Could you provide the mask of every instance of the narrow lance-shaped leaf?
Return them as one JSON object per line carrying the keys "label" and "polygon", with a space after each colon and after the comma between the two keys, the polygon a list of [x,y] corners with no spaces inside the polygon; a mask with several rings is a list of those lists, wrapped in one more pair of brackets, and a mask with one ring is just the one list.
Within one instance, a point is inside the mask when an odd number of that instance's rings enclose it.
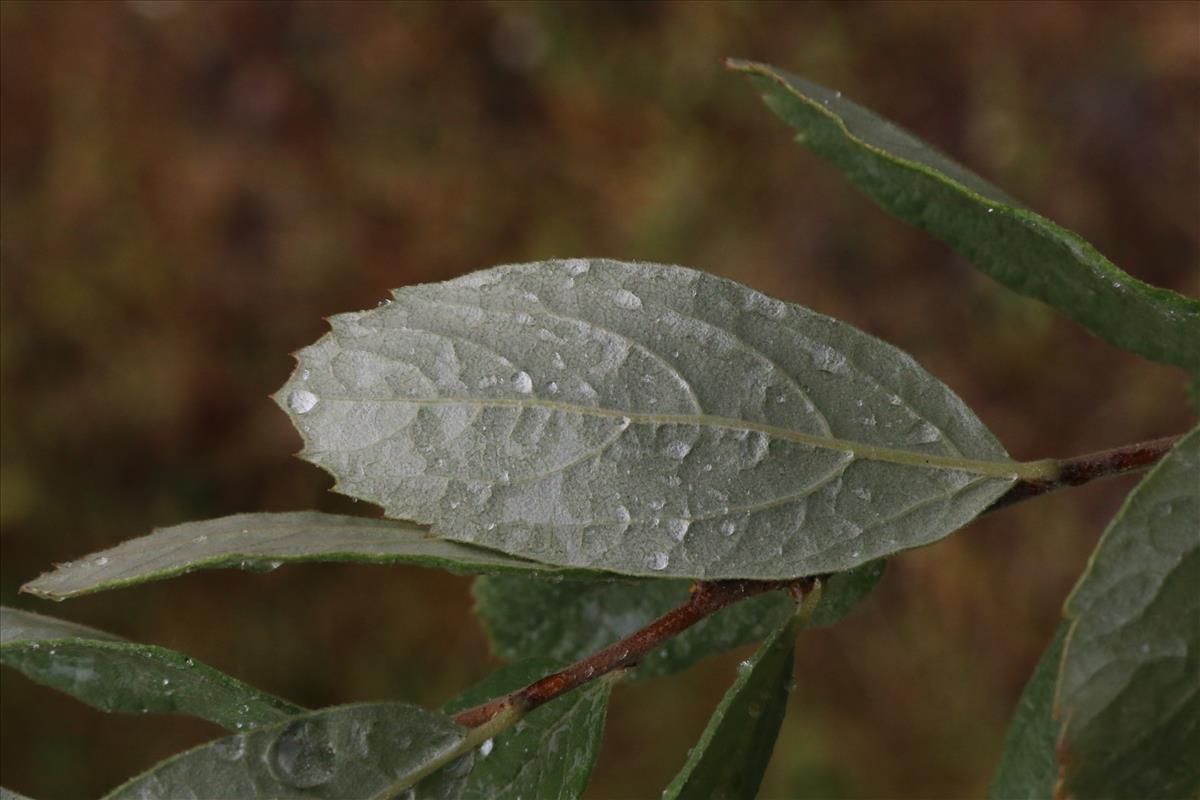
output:
{"label": "narrow lance-shaped leaf", "polygon": [[794,681],[794,652],[796,635],[802,629],[813,598],[807,598],[803,611],[794,613],[763,643],[751,659],[741,664],[736,678],[718,706],[684,766],[663,793],[664,800],[684,798],[734,800],[753,800],[769,763]]}
{"label": "narrow lance-shaped leaf", "polygon": [[[474,589],[477,610],[497,655],[509,661],[539,656],[574,662],[633,633],[688,599],[690,582],[673,580],[543,580],[504,575],[477,579]],[[633,681],[676,673],[705,658],[767,637],[794,612],[795,603],[785,591],[776,591],[743,600],[705,618],[648,655],[632,672]],[[879,560],[831,577],[825,584],[824,598],[814,613],[810,627],[832,625],[849,613],[874,587],[883,573],[885,562]]]}
{"label": "narrow lance-shaped leaf", "polygon": [[844,173],[849,181],[893,214],[933,234],[969,259],[975,266],[1008,288],[1051,304],[1108,342],[1152,359],[1200,373],[1200,302],[1169,290],[1148,285],[1119,269],[1078,235],[1025,208],[998,189],[907,132],[837,93],[772,66],[730,59],[729,67],[748,74],[763,92],[767,105],[799,132],[798,141]]}
{"label": "narrow lance-shaped leaf", "polygon": [[[612,682],[604,678],[584,685],[530,712],[512,728],[481,743],[463,795],[468,800],[516,800],[520,798],[577,798],[583,794],[600,749]],[[481,683],[446,705],[444,713],[453,714],[521,688],[560,668],[564,664],[548,659],[531,659],[496,670]]]}
{"label": "narrow lance-shaped leaf", "polygon": [[342,561],[383,564],[410,563],[468,573],[568,574],[564,570],[499,553],[434,537],[424,528],[411,523],[337,515],[309,511],[303,512],[241,514],[168,527],[61,566],[24,586],[23,591],[55,600],[177,576],[200,569],[235,568],[268,571],[289,562]]}
{"label": "narrow lance-shaped leaf", "polygon": [[597,260],[573,260],[500,267],[444,283],[399,289],[393,301],[374,310],[332,317],[332,332],[298,354],[299,368],[276,396],[305,438],[303,456],[336,475],[338,491],[380,504],[388,515],[431,525],[434,534],[547,563],[643,576],[771,579],[842,571],[897,551],[933,542],[971,520],[1021,476],[1044,475],[1046,465],[1014,463],[963,402],[903,353],[847,325],[719,278],[684,268]]}
{"label": "narrow lance-shaped leaf", "polygon": [[391,788],[439,763],[453,762],[418,783],[404,800],[449,800],[460,797],[474,757],[456,755],[468,732],[443,715],[398,702],[343,706],[312,712],[282,723],[223,738],[192,749],[164,761],[105,796],[109,800],[173,800],[183,797],[295,800],[318,798],[330,800],[391,800]]}
{"label": "narrow lance-shaped leaf", "polygon": [[182,714],[203,718],[234,731],[277,722],[304,711],[299,707],[258,690],[178,652],[161,647],[131,643],[107,633],[78,624],[6,607],[0,607],[0,663],[17,669],[36,682],[63,691],[92,706],[108,712]]}
{"label": "narrow lance-shaped leaf", "polygon": [[1066,613],[1071,622],[1058,685],[1057,706],[1063,726],[1059,749],[1062,766],[1059,796],[1077,798],[1163,798],[1196,797],[1200,789],[1200,620],[1200,427],[1190,431],[1136,487],[1102,537],[1084,573],[1067,602]]}
{"label": "narrow lance-shaped leaf", "polygon": [[1061,622],[1022,694],[1005,738],[1003,753],[995,771],[988,793],[989,800],[1051,800],[1058,772],[1055,752],[1056,744],[1061,726],[1053,714],[1056,682],[1067,631],[1067,622]]}

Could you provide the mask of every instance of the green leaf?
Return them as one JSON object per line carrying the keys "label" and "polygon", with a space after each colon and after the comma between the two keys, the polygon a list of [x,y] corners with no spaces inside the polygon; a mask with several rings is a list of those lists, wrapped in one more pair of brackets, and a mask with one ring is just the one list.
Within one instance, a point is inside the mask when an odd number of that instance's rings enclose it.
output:
{"label": "green leaf", "polygon": [[1061,796],[1084,798],[1176,798],[1200,794],[1200,615],[1200,427],[1186,434],[1169,454],[1136,486],[1102,537],[1084,573],[1066,603],[1066,613],[1071,622],[1058,686],[1057,707],[1064,724],[1059,750],[1062,766]]}
{"label": "green leaf", "polygon": [[[595,680],[530,712],[512,728],[482,743],[463,796],[471,800],[500,800],[504,798],[575,798],[583,794],[600,749],[612,683],[608,680]],[[446,705],[444,713],[453,714],[523,687],[560,668],[564,664],[548,659],[531,659],[499,669],[479,684]]]}
{"label": "green leaf", "polygon": [[425,529],[412,523],[310,512],[241,514],[163,528],[77,561],[65,563],[24,586],[22,591],[55,600],[172,577],[201,569],[230,568],[269,571],[289,562],[344,561],[381,564],[412,563],[466,573],[571,574],[559,568],[535,563],[493,551],[436,538]]}
{"label": "green leaf", "polygon": [[[508,661],[540,656],[572,662],[597,651],[630,634],[686,601],[690,585],[688,581],[620,580],[612,581],[542,580],[500,576],[477,579],[474,589],[477,610],[497,655]],[[793,613],[795,604],[786,592],[770,592],[736,603],[706,618],[664,644],[633,671],[632,679],[645,679],[679,672],[704,658],[765,638]],[[834,624],[847,614],[878,582],[885,564],[880,560],[830,578],[811,622],[814,627]]]}
{"label": "green leaf", "polygon": [[1046,465],[1014,463],[962,401],[900,351],[836,320],[769,298],[742,285],[688,269],[595,259],[504,266],[443,283],[397,289],[394,301],[369,311],[334,316],[331,333],[298,353],[299,368],[274,398],[291,416],[306,442],[301,455],[335,474],[338,491],[382,505],[389,516],[430,524],[434,535],[475,543],[545,563],[599,569],[635,576],[772,579],[836,572],[941,538],[971,520],[1021,476],[1042,476]]}
{"label": "green leaf", "polygon": [[683,798],[734,800],[741,798],[751,800],[755,797],[771,756],[794,681],[794,655],[795,637],[804,624],[801,614],[793,613],[762,645],[752,658],[741,665],[734,683],[725,694],[684,766],[663,793],[664,800]]}
{"label": "green leaf", "polygon": [[1200,373],[1200,302],[1169,290],[1149,285],[1120,270],[1078,235],[1025,208],[998,189],[902,129],[834,92],[769,65],[730,59],[729,67],[748,74],[763,92],[766,103],[799,133],[798,141],[844,173],[848,180],[894,215],[934,235],[958,251],[982,271],[1008,288],[1052,305],[1108,342],[1151,359]]}
{"label": "green leaf", "polygon": [[255,799],[320,798],[339,800],[390,798],[392,788],[442,763],[454,762],[421,781],[404,800],[439,800],[460,797],[474,757],[457,754],[468,732],[443,715],[398,702],[342,706],[305,714],[282,723],[212,741],[164,761],[105,796],[111,800],[172,800],[183,797]]}
{"label": "green leaf", "polygon": [[1005,738],[1004,750],[993,777],[988,794],[989,800],[1048,800],[1052,797],[1058,772],[1055,749],[1060,727],[1053,714],[1056,681],[1067,630],[1067,622],[1061,622],[1023,692]]}
{"label": "green leaf", "polygon": [[284,720],[304,709],[249,686],[178,652],[161,647],[131,643],[107,633],[70,622],[6,607],[0,607],[0,663],[17,669],[36,682],[57,689],[106,712],[184,714],[206,719],[229,729],[247,729]]}

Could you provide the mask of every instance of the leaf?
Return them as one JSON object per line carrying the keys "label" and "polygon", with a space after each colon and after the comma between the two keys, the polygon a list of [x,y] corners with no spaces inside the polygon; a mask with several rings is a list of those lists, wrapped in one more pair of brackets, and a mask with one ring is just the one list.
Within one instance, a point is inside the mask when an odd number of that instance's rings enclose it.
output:
{"label": "leaf", "polygon": [[741,798],[752,800],[756,795],[770,759],[794,681],[794,648],[796,635],[803,626],[803,617],[794,612],[762,645],[752,658],[740,666],[737,677],[721,701],[682,769],[663,793],[664,800],[683,798],[734,800]]}
{"label": "leaf", "polygon": [[1,787],[0,788],[0,800],[30,800],[30,799],[11,790]]}
{"label": "leaf", "polygon": [[75,562],[67,562],[24,586],[22,591],[55,600],[177,576],[201,569],[234,568],[267,571],[286,563],[320,561],[346,561],[383,564],[412,563],[466,573],[570,574],[564,570],[433,537],[426,529],[409,523],[306,511],[302,512],[241,514],[158,529],[149,535],[128,541]]}
{"label": "leaf", "polygon": [[1058,685],[1057,708],[1064,723],[1058,751],[1062,767],[1060,796],[1084,798],[1164,798],[1193,797],[1200,793],[1200,609],[1200,439],[1200,427],[1188,432],[1134,490],[1101,538],[1084,573],[1065,605],[1071,623]]}
{"label": "leaf", "polygon": [[370,311],[334,316],[330,333],[298,354],[299,367],[274,399],[289,413],[306,441],[302,456],[335,474],[338,491],[380,504],[388,515],[428,524],[437,536],[485,546],[548,564],[582,567],[638,576],[769,579],[838,572],[898,551],[935,541],[968,522],[1022,476],[1044,475],[1044,465],[1014,463],[960,399],[901,352],[839,321],[770,298],[730,281],[683,268],[596,259],[497,267],[444,283],[399,289],[393,302]]}
{"label": "leaf", "polygon": [[70,622],[7,607],[0,607],[0,663],[17,669],[36,682],[57,689],[106,712],[180,714],[200,717],[232,730],[279,722],[304,710],[299,707],[258,690],[178,652],[161,647],[131,643],[104,632]]}
{"label": "leaf", "polygon": [[[477,610],[498,657],[511,661],[540,656],[572,662],[593,653],[629,635],[687,600],[690,584],[686,581],[625,580],[621,581],[536,580],[504,575],[477,579],[474,589]],[[680,672],[702,659],[767,637],[794,612],[795,604],[786,592],[770,592],[730,605],[668,641],[635,669],[631,677],[638,680]],[[832,625],[846,615],[875,586],[883,572],[884,562],[878,561],[830,578],[812,619],[812,627]]]}
{"label": "leaf", "polygon": [[1023,692],[1005,738],[1004,750],[993,777],[988,794],[989,800],[1049,800],[1053,794],[1057,773],[1055,749],[1060,727],[1053,714],[1055,686],[1068,626],[1064,621],[1059,626]]}
{"label": "leaf", "polygon": [[[311,712],[282,723],[212,741],[166,760],[105,796],[111,800],[172,800],[183,797],[254,799],[317,798],[340,800],[384,798],[392,787],[442,761],[453,759],[468,731],[443,715],[401,703],[377,703],[343,706]],[[418,784],[414,795],[405,795],[405,800],[460,798],[473,759],[469,753]]]}
{"label": "leaf", "polygon": [[731,59],[726,63],[732,69],[746,73],[763,92],[768,106],[800,133],[796,140],[844,173],[850,182],[894,215],[936,236],[970,260],[977,268],[1010,289],[1052,305],[1106,341],[1151,359],[1200,373],[1200,302],[1171,291],[1144,283],[1119,269],[1078,235],[1025,208],[986,181],[897,126],[834,92],[769,65]]}
{"label": "leaf", "polygon": [[[478,752],[463,796],[469,800],[499,800],[503,798],[576,798],[583,794],[600,749],[612,682],[597,679],[530,712],[511,729],[483,743]],[[445,713],[453,714],[523,687],[560,668],[564,664],[548,659],[530,659],[500,669],[446,706]]]}

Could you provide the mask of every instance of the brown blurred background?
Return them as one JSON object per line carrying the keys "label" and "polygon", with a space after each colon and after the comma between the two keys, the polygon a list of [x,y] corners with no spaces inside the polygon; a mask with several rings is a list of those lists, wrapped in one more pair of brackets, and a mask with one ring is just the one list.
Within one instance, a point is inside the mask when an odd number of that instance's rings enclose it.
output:
{"label": "brown blurred background", "polygon": [[[183,651],[308,707],[379,698],[437,705],[496,665],[470,612],[469,580],[420,569],[333,565],[289,567],[272,574],[206,573],[50,606],[16,592],[43,568],[167,524],[242,511],[310,508],[371,513],[327,491],[330,478],[291,456],[300,441],[268,397],[292,370],[288,353],[319,337],[325,315],[374,306],[390,288],[508,262],[587,254],[684,264],[721,274],[849,321],[904,348],[961,394],[1018,458],[1069,455],[1184,430],[1190,423],[1182,374],[1117,351],[1046,308],[996,287],[931,238],[892,220],[799,146],[744,80],[722,70],[724,55],[763,59],[842,90],[927,138],[1049,217],[1080,232],[1134,276],[1192,294],[1200,291],[1200,4],[385,4],[181,3],[0,3],[2,398],[0,599]],[[1014,703],[1086,555],[1133,480],[1122,479],[1035,501],[981,520],[962,535],[897,560],[874,597],[842,627],[802,639],[797,689],[762,796],[964,798],[983,793]],[[218,735],[216,727],[192,719],[107,716],[4,671],[1,783],[42,800],[93,797],[171,753]],[[618,690],[591,798],[658,797],[704,724],[745,651],[707,662],[681,677]]]}

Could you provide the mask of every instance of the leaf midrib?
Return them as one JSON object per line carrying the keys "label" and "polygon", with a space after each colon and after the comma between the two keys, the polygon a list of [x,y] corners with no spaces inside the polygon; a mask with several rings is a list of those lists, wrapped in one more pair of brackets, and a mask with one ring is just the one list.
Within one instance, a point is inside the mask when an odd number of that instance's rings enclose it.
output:
{"label": "leaf midrib", "polygon": [[823,437],[769,424],[713,415],[651,413],[583,406],[538,398],[526,400],[508,398],[414,397],[371,398],[330,396],[315,393],[321,402],[373,403],[384,404],[396,403],[428,407],[459,405],[464,406],[510,408],[537,408],[594,417],[628,420],[632,423],[656,425],[681,425],[738,430],[761,433],[769,437],[822,449],[845,452],[853,457],[920,468],[949,469],[991,477],[1013,480],[1024,477],[1037,477],[1043,471],[1039,462],[1018,462],[1010,460],[976,460],[886,447],[834,437]]}

